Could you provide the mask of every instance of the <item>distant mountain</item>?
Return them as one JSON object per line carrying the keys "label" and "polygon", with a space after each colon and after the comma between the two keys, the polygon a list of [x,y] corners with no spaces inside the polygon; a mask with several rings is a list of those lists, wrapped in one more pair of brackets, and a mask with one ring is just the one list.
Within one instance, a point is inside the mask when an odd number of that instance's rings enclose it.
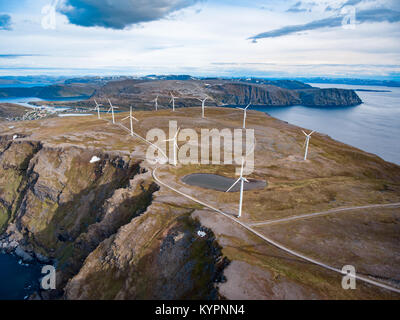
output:
{"label": "distant mountain", "polygon": [[152,100],[159,95],[159,104],[164,107],[169,105],[171,91],[177,98],[177,106],[198,106],[200,102],[196,99],[207,97],[213,98],[206,103],[210,105],[243,105],[251,102],[253,106],[290,106],[300,104],[310,106],[351,106],[363,103],[354,90],[338,89],[326,89],[314,88],[309,85],[297,81],[285,80],[280,81],[240,80],[213,79],[203,80],[152,80],[136,79],[110,82],[96,90],[94,97],[100,100],[111,99],[122,108],[127,108],[131,105],[143,109],[153,108]]}
{"label": "distant mountain", "polygon": [[[48,100],[66,98],[78,98],[85,99],[92,96],[102,99],[109,98],[123,108],[127,108],[132,105],[142,109],[146,109],[152,106],[151,101],[158,95],[160,104],[165,106],[169,104],[171,91],[179,98],[177,104],[181,106],[198,106],[198,99],[208,96],[214,100],[208,104],[221,105],[243,105],[250,102],[254,105],[271,106],[290,106],[298,104],[310,106],[351,106],[363,103],[354,90],[340,89],[320,89],[296,80],[272,80],[253,78],[222,79],[216,78],[198,79],[188,75],[170,75],[162,76],[150,75],[142,77],[83,77],[67,79],[60,83],[48,86],[32,87],[14,87],[0,88],[0,97],[36,97]],[[79,103],[84,106],[85,102]]]}
{"label": "distant mountain", "polygon": [[81,85],[70,85],[58,84],[56,85],[45,86],[35,87],[10,87],[0,88],[0,98],[30,97],[35,97],[45,99],[74,98],[85,98],[90,96],[93,94],[97,87],[91,84]]}

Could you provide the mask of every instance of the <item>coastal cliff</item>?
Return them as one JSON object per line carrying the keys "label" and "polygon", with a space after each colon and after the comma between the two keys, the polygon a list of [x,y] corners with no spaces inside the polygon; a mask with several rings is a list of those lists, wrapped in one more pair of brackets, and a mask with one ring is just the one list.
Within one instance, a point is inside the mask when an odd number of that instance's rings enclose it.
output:
{"label": "coastal cliff", "polygon": [[325,106],[329,107],[352,106],[358,105],[362,103],[362,101],[359,97],[356,92],[352,90],[331,88],[325,88],[327,89],[309,90],[300,90],[298,91],[301,102],[302,105],[309,106]]}
{"label": "coastal cliff", "polygon": [[[0,97],[38,97],[44,99],[80,98],[85,99],[89,97],[104,101],[109,98],[122,109],[128,109],[131,105],[139,109],[149,109],[153,107],[152,101],[158,95],[160,108],[164,108],[170,105],[171,93],[177,96],[176,107],[193,107],[199,105],[198,98],[210,97],[207,105],[244,105],[250,102],[255,106],[291,106],[300,104],[308,106],[324,106],[328,107],[335,106],[352,106],[363,103],[354,90],[338,89],[324,89],[316,88],[298,81],[285,80],[256,82],[257,83],[235,80],[164,80],[126,79],[117,81],[110,81],[105,84],[93,83],[70,83],[53,85],[44,87],[22,88],[0,88]],[[76,107],[93,107],[93,102],[89,100],[74,102]],[[69,105],[64,103],[54,102],[53,105]]]}
{"label": "coastal cliff", "polygon": [[174,81],[170,80],[154,81],[125,80],[112,82],[96,90],[93,97],[101,100],[109,97],[122,108],[127,108],[131,104],[147,109],[152,107],[151,100],[158,95],[160,108],[170,104],[170,95],[172,91],[177,98],[176,106],[199,106],[198,98],[210,97],[206,104],[211,106],[226,105],[245,105],[250,102],[255,106],[287,106],[300,105],[324,107],[339,106],[353,106],[363,103],[354,90],[338,89],[325,89],[315,88],[297,81],[270,81],[265,84],[223,80],[199,81]]}
{"label": "coastal cliff", "polygon": [[[50,294],[42,292],[42,298],[82,298],[86,299],[155,298],[171,299],[188,297],[207,298],[217,298],[217,292],[212,283],[220,276],[221,252],[210,231],[205,239],[194,236],[201,226],[190,217],[190,211],[185,210],[172,214],[165,214],[166,208],[159,205],[151,205],[154,193],[159,189],[139,161],[117,153],[105,153],[99,150],[89,150],[76,147],[56,147],[44,145],[38,141],[13,141],[11,136],[0,136],[0,250],[13,251],[26,261],[37,260],[55,265],[57,270],[57,289]],[[94,163],[89,162],[94,153],[101,159]],[[136,271],[141,277],[132,277]],[[152,259],[156,259],[158,263],[154,264]],[[133,287],[132,278],[136,281]]]}

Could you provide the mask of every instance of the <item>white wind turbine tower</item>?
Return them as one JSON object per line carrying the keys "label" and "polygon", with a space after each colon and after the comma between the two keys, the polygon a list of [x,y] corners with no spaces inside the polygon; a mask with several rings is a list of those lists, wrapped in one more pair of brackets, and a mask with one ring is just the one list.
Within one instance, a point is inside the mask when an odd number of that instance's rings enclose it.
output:
{"label": "white wind turbine tower", "polygon": [[139,120],[135,118],[132,114],[132,105],[130,108],[130,115],[126,117],[123,119],[121,120],[123,121],[127,119],[130,119],[130,123],[131,135],[134,136],[133,127],[133,120],[137,121],[138,123],[139,121]]}
{"label": "white wind turbine tower", "polygon": [[93,109],[91,110],[97,111],[98,117],[98,119],[101,119],[100,114],[100,107],[104,105],[100,104],[99,105],[95,99],[94,98],[94,101],[96,105],[97,106]]}
{"label": "white wind turbine tower", "polygon": [[173,165],[176,166],[177,164],[177,152],[179,148],[177,142],[177,137],[180,130],[180,128],[179,127],[175,135],[172,139],[165,140],[163,141],[169,142],[173,142],[173,152],[174,160]]}
{"label": "white wind turbine tower", "polygon": [[179,98],[172,95],[174,94],[170,93],[171,97],[172,97],[170,101],[171,103],[172,101],[173,111],[175,111],[175,99]]}
{"label": "white wind turbine tower", "polygon": [[304,159],[306,162],[307,158],[309,145],[309,143],[311,136],[315,131],[313,131],[309,134],[306,134],[302,129],[303,134],[306,136],[306,140],[303,147],[305,146],[305,152]]}
{"label": "white wind turbine tower", "polygon": [[110,108],[107,113],[109,113],[111,110],[112,114],[112,120],[113,124],[115,124],[114,109],[118,109],[118,107],[114,107],[111,102],[109,98],[108,101],[110,105]]}
{"label": "white wind turbine tower", "polygon": [[155,103],[155,108],[157,112],[158,110],[158,101],[159,95],[157,95],[157,96],[154,100],[150,101]]}
{"label": "white wind turbine tower", "polygon": [[206,97],[206,98],[202,100],[203,99],[198,99],[201,103],[202,101],[202,118],[206,117],[205,116],[205,104],[206,100],[210,97]]}
{"label": "white wind turbine tower", "polygon": [[236,184],[240,182],[240,198],[239,205],[238,218],[240,218],[242,214],[243,195],[244,186],[244,182],[248,183],[249,181],[245,178],[243,176],[243,169],[245,160],[243,156],[242,161],[240,175],[240,176],[236,181],[226,192],[229,192]]}
{"label": "white wind turbine tower", "polygon": [[244,108],[237,107],[237,109],[239,109],[244,111],[243,124],[243,129],[247,128],[246,127],[246,124],[247,110],[251,105],[251,103],[250,103]]}

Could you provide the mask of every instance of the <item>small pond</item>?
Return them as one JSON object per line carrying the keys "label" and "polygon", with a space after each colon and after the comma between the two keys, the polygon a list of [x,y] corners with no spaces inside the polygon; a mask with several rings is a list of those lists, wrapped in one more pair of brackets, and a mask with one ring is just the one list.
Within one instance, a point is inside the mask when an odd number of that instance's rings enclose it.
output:
{"label": "small pond", "polygon": [[[184,183],[192,186],[196,186],[208,189],[225,192],[237,179],[230,178],[219,175],[214,174],[202,173],[193,173],[195,174],[190,174],[183,177],[182,180]],[[248,190],[261,189],[265,188],[267,185],[266,181],[249,179],[249,183],[244,183],[244,191]],[[236,192],[240,191],[240,182],[235,187],[230,190],[230,192]]]}

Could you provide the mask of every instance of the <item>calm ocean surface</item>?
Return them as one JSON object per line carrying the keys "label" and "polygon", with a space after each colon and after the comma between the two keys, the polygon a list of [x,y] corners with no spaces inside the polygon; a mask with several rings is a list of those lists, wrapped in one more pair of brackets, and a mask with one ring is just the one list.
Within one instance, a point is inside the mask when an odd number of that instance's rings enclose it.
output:
{"label": "calm ocean surface", "polygon": [[364,103],[358,106],[352,107],[328,108],[319,108],[299,106],[287,107],[254,107],[253,109],[267,112],[269,114],[274,117],[305,128],[327,134],[334,139],[348,144],[368,152],[375,154],[386,160],[400,165],[400,88],[366,86],[331,84],[310,84],[315,87],[328,88],[363,89],[368,90],[387,90],[392,92],[367,92],[357,91],[357,93]]}
{"label": "calm ocean surface", "polygon": [[21,300],[25,299],[31,294],[39,289],[39,281],[42,276],[40,266],[36,264],[34,265],[24,265],[17,256],[9,254],[4,254],[0,252],[0,300]]}

